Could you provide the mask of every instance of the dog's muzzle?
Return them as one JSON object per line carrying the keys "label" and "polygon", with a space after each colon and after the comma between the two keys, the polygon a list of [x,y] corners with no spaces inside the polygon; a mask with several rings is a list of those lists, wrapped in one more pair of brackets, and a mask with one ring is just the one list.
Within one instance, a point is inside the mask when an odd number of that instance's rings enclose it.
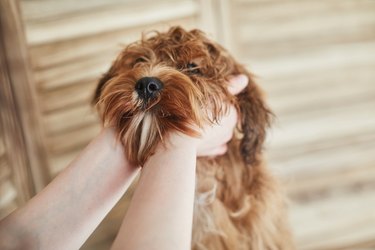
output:
{"label": "dog's muzzle", "polygon": [[151,98],[155,97],[162,89],[163,88],[163,84],[158,78],[154,77],[144,77],[142,78],[141,78],[136,82],[135,89],[138,94],[139,98],[145,101],[147,101]]}

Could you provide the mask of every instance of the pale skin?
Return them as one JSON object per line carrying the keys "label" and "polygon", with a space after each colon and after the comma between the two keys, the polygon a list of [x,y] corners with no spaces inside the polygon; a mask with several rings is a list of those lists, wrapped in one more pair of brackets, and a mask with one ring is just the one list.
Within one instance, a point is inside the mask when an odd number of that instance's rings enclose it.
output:
{"label": "pale skin", "polygon": [[[140,167],[131,166],[124,155],[124,148],[116,139],[115,131],[111,128],[103,128],[100,134],[82,151],[80,155],[45,188],[24,206],[12,213],[0,222],[0,249],[79,249],[86,240],[125,192],[140,171],[141,175],[128,211],[113,245],[111,249],[162,249],[166,250],[185,249],[190,249],[194,196],[196,156],[213,156],[225,153],[226,149],[226,144],[232,136],[232,132],[237,121],[237,115],[235,110],[232,106],[229,112],[217,125],[204,127],[201,138],[194,138],[178,133],[171,133],[167,140],[166,146],[159,145],[154,155],[150,157],[141,171]],[[228,88],[231,93],[236,94],[242,91],[249,82],[245,75],[239,75],[230,80]]]}

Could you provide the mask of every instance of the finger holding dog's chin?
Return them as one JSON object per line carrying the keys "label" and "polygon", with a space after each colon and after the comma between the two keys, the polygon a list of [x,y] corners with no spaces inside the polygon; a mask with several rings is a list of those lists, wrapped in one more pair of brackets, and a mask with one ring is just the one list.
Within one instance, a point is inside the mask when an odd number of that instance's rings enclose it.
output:
{"label": "finger holding dog's chin", "polygon": [[228,110],[228,113],[224,116],[216,123],[212,125],[206,125],[203,129],[195,128],[202,134],[198,137],[194,137],[186,135],[180,132],[170,133],[169,140],[173,148],[177,148],[183,146],[192,146],[196,148],[197,156],[200,157],[211,157],[225,154],[227,151],[227,144],[232,138],[234,129],[237,123],[238,117],[236,109],[231,105]]}
{"label": "finger holding dog's chin", "polygon": [[[227,150],[227,144],[231,139],[233,135],[233,132],[238,120],[238,115],[236,109],[231,105],[228,112],[218,123],[211,126],[206,126],[202,131],[202,136],[199,143],[197,153],[198,156],[213,156],[225,154]],[[237,75],[232,77],[229,81],[228,85],[228,89],[231,93],[235,95],[241,92],[247,85],[249,80],[246,75]]]}
{"label": "finger holding dog's chin", "polygon": [[211,156],[223,154],[226,152],[226,147],[223,147],[229,142],[233,135],[233,131],[237,123],[238,116],[236,110],[233,106],[229,106],[229,111],[218,123],[210,126],[206,126],[202,131],[202,134],[199,140],[197,151],[197,156]]}
{"label": "finger holding dog's chin", "polygon": [[[193,143],[189,145],[195,145],[197,149],[197,156],[202,157],[211,157],[225,154],[228,148],[227,144],[231,139],[233,135],[234,130],[238,121],[238,115],[236,110],[234,106],[230,105],[228,108],[228,112],[216,123],[211,125],[207,125],[202,128],[201,129],[197,128],[201,135],[199,138],[196,138],[181,134],[177,137],[183,138],[182,142],[180,138],[177,143],[176,138],[172,144],[178,147],[181,142],[188,143],[190,139]],[[248,78],[244,75],[238,75],[231,78],[228,83],[228,89],[231,93],[235,95],[239,93],[246,87],[248,82]]]}

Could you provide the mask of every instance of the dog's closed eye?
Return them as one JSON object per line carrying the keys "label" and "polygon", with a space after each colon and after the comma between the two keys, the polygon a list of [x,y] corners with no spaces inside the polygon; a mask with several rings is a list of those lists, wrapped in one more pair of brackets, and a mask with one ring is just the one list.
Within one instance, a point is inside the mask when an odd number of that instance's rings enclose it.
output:
{"label": "dog's closed eye", "polygon": [[138,58],[134,60],[136,61],[134,61],[132,66],[134,67],[135,66],[138,64],[147,62],[149,60],[147,58],[143,57],[138,57]]}
{"label": "dog's closed eye", "polygon": [[201,72],[198,65],[192,62],[193,63],[188,63],[186,66],[186,68],[188,72],[188,73],[197,75],[201,74]]}

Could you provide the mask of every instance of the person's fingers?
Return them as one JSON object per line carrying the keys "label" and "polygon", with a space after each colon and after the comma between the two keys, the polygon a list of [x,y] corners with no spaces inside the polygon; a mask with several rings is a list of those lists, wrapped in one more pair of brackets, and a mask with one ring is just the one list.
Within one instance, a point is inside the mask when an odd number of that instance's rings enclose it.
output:
{"label": "person's fingers", "polygon": [[231,139],[233,135],[233,131],[237,123],[238,117],[237,111],[233,105],[231,105],[227,113],[221,117],[217,124],[215,124],[208,126],[203,129],[205,134],[204,137],[204,142],[208,142],[206,143],[205,143],[204,147],[211,147],[215,146],[220,145],[227,142]]}
{"label": "person's fingers", "polygon": [[244,74],[240,74],[233,77],[229,80],[228,87],[229,92],[234,95],[238,94],[247,86],[249,81],[248,77]]}
{"label": "person's fingers", "polygon": [[[224,154],[227,150],[227,144],[233,136],[233,131],[238,121],[238,116],[236,108],[232,105],[229,105],[229,109],[227,113],[221,117],[221,119],[216,123],[212,125],[205,126],[202,130],[202,136],[198,148],[198,156],[211,156],[220,155]],[[249,80],[246,75],[236,75],[229,80],[228,85],[228,91],[234,95],[240,93],[247,85]]]}

